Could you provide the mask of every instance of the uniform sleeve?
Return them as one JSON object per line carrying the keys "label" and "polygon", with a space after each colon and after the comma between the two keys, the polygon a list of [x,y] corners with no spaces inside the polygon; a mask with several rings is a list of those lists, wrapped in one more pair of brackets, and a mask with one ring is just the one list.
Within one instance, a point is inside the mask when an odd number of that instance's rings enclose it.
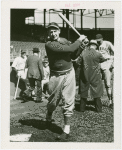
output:
{"label": "uniform sleeve", "polygon": [[42,80],[44,77],[44,72],[43,68],[42,59],[40,58],[38,62],[40,74],[41,74]]}
{"label": "uniform sleeve", "polygon": [[55,52],[64,52],[62,53],[67,52],[73,52],[78,49],[81,44],[80,41],[77,40],[77,41],[69,46],[70,45],[64,45],[60,43],[55,41],[46,43],[45,47],[46,49],[47,50]]}
{"label": "uniform sleeve", "polygon": [[99,63],[101,63],[107,60],[107,59],[103,57],[101,53],[97,52],[99,53]]}
{"label": "uniform sleeve", "polygon": [[109,42],[109,46],[110,54],[113,55],[114,55],[114,47],[111,42]]}
{"label": "uniform sleeve", "polygon": [[15,58],[15,59],[12,65],[13,68],[17,69],[16,66],[17,68],[18,58]]}

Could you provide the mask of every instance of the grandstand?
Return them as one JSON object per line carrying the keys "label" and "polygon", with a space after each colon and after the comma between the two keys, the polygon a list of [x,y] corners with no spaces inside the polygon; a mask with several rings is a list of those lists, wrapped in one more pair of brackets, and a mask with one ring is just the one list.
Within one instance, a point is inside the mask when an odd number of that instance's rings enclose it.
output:
{"label": "grandstand", "polygon": [[45,44],[44,43],[34,42],[27,42],[15,41],[11,41],[11,46],[12,44],[13,48],[11,48],[10,55],[11,61],[12,63],[16,56],[19,56],[22,49],[26,50],[27,51],[27,55],[31,55],[32,54],[32,50],[34,47],[39,48],[40,52],[41,52],[41,56],[45,56],[45,50],[44,46]]}

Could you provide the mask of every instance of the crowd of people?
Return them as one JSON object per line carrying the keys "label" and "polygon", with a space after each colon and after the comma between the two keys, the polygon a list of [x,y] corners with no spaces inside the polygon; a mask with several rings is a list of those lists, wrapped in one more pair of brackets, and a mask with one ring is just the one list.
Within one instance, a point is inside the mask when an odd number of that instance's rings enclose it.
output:
{"label": "crowd of people", "polygon": [[[80,108],[80,112],[84,112],[86,107],[86,103],[88,96],[88,92],[90,89],[90,95],[94,100],[95,104],[96,112],[101,113],[102,109],[101,96],[102,98],[104,92],[103,87],[102,79],[104,80],[107,93],[109,101],[109,107],[113,109],[113,83],[110,82],[113,76],[114,70],[114,49],[113,45],[109,42],[103,40],[103,36],[100,34],[96,34],[96,39],[88,40],[87,36],[82,35],[73,43],[64,38],[60,38],[60,29],[57,23],[53,22],[48,25],[47,29],[48,35],[48,41],[45,45],[46,55],[43,60],[39,56],[39,48],[33,48],[33,55],[26,57],[26,52],[21,50],[21,57],[16,58],[13,63],[12,67],[16,72],[18,77],[21,77],[22,81],[28,79],[29,84],[29,88],[24,89],[22,92],[22,96],[24,99],[28,97],[32,98],[36,102],[41,102],[44,96],[48,101],[47,107],[46,122],[47,126],[50,126],[53,120],[53,113],[61,100],[62,100],[62,105],[64,120],[64,128],[62,134],[56,138],[57,140],[64,139],[68,139],[70,132],[70,119],[73,114],[75,106],[76,84],[75,72],[78,66],[80,68],[79,79]],[[27,84],[27,82],[24,83]]]}

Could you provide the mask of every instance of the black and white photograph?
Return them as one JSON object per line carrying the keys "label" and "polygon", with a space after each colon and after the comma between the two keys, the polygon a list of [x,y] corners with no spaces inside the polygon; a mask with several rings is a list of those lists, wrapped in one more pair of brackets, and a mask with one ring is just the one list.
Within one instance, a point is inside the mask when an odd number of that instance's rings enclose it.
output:
{"label": "black and white photograph", "polygon": [[54,143],[58,142],[83,143],[108,143],[113,144],[115,141],[115,133],[114,133],[116,125],[114,123],[115,115],[115,107],[118,99],[115,99],[114,76],[117,72],[114,71],[115,58],[115,54],[117,50],[115,44],[115,18],[116,12],[114,7],[109,9],[90,8],[86,9],[82,9],[80,2],[69,3],[65,1],[63,9],[59,5],[57,8],[51,5],[51,8],[41,7],[15,7],[10,7],[10,29],[9,54],[10,62],[8,70],[10,69],[9,75],[10,91],[9,116],[9,143],[18,142],[50,142]]}

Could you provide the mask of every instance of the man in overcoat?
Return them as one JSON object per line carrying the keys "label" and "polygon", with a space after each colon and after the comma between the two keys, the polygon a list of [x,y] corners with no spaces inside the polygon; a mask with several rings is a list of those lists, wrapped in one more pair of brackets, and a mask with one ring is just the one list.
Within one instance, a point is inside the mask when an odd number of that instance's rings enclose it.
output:
{"label": "man in overcoat", "polygon": [[89,48],[83,51],[81,55],[80,54],[78,61],[77,59],[78,64],[80,59],[81,68],[80,73],[80,77],[79,83],[80,81],[79,88],[79,92],[81,97],[80,100],[80,111],[83,112],[85,111],[86,103],[88,96],[88,92],[90,88],[90,93],[92,98],[94,98],[96,111],[98,112],[102,112],[102,108],[101,97],[103,94],[103,87],[101,75],[100,68],[100,63],[105,61],[106,60],[102,55],[101,53],[97,52],[98,45],[96,41],[95,40],[91,40],[89,44]]}
{"label": "man in overcoat", "polygon": [[36,98],[34,99],[36,102],[40,102],[42,100],[41,96],[42,98],[42,94],[41,81],[44,77],[43,66],[41,58],[39,58],[39,49],[37,48],[33,48],[33,55],[29,56],[26,63],[26,68],[28,68],[28,72],[27,75],[30,85],[32,93],[35,89],[36,88],[37,88],[37,92],[35,94]]}

